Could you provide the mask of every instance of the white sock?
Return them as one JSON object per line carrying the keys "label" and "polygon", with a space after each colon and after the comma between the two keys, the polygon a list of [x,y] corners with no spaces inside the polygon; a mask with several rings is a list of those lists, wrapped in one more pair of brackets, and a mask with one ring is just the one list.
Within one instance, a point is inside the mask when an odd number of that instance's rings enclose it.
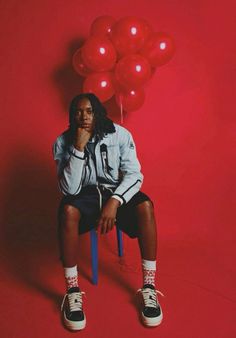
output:
{"label": "white sock", "polygon": [[153,261],[142,259],[142,263],[143,279],[143,285],[148,284],[150,284],[154,286],[155,287],[156,268],[156,260]]}
{"label": "white sock", "polygon": [[75,267],[64,267],[64,269],[66,284],[67,290],[68,290],[72,287],[78,287],[78,276],[77,265],[73,266]]}

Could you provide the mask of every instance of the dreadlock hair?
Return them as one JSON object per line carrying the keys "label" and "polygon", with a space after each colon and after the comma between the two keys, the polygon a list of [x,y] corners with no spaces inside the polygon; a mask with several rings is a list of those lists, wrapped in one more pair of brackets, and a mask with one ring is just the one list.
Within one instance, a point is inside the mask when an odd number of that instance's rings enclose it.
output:
{"label": "dreadlock hair", "polygon": [[107,117],[107,112],[105,108],[100,101],[96,95],[92,93],[83,93],[74,97],[71,102],[69,110],[69,133],[71,137],[73,136],[76,130],[77,126],[75,122],[75,114],[77,110],[77,106],[79,101],[85,98],[89,100],[91,104],[94,116],[95,122],[95,131],[94,129],[95,135],[96,135],[101,139],[108,133],[114,133],[115,131],[115,127],[112,120]]}

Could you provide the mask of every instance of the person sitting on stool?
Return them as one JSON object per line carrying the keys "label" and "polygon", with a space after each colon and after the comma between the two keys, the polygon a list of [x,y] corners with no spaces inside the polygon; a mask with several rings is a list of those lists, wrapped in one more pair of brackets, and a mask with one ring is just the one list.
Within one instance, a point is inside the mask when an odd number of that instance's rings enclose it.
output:
{"label": "person sitting on stool", "polygon": [[75,96],[70,104],[69,115],[69,128],[58,137],[53,145],[53,154],[57,167],[59,186],[63,195],[58,212],[59,226],[59,242],[61,259],[64,269],[67,291],[64,297],[62,308],[65,327],[74,330],[82,330],[86,325],[86,317],[83,309],[82,300],[83,293],[79,287],[77,265],[78,235],[89,231],[94,226],[103,234],[109,233],[115,225],[132,238],[137,238],[140,250],[143,275],[142,288],[138,290],[142,294],[143,306],[141,315],[144,324],[148,326],[156,326],[160,324],[163,317],[162,310],[157,298],[158,291],[155,285],[157,245],[157,237],[156,224],[152,202],[148,196],[140,191],[143,179],[139,162],[137,158],[135,145],[131,134],[128,130],[109,119],[105,108],[96,96],[90,92]]}

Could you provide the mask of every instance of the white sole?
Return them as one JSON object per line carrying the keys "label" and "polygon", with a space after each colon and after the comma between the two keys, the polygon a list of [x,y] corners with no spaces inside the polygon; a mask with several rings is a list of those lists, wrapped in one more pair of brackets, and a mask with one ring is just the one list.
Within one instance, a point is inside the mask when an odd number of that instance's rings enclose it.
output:
{"label": "white sole", "polygon": [[63,310],[64,323],[67,328],[71,330],[81,330],[85,328],[86,324],[86,318],[84,314],[84,320],[78,322],[74,321],[71,321],[67,319],[64,311]]}
{"label": "white sole", "polygon": [[159,315],[157,318],[152,318],[144,316],[143,312],[142,314],[142,321],[145,326],[154,327],[160,325],[163,319],[163,315],[161,311],[160,317]]}

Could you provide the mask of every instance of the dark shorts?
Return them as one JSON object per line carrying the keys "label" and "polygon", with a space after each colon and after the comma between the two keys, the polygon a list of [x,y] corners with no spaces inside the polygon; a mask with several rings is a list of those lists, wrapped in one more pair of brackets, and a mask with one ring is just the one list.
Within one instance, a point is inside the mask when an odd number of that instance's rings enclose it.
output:
{"label": "dark shorts", "polygon": [[[85,233],[96,227],[100,214],[99,193],[96,186],[89,186],[82,188],[79,194],[75,196],[71,195],[64,196],[61,201],[58,212],[58,218],[63,210],[64,205],[71,205],[75,207],[79,210],[81,214],[81,218],[79,226],[79,234]],[[133,238],[137,237],[138,231],[137,215],[135,211],[135,207],[139,204],[145,201],[151,201],[149,197],[145,194],[140,191],[134,195],[128,203],[124,204],[118,208],[116,218],[116,226],[124,232],[130,237]],[[99,188],[102,196],[102,206],[109,199],[113,192],[105,188]]]}

